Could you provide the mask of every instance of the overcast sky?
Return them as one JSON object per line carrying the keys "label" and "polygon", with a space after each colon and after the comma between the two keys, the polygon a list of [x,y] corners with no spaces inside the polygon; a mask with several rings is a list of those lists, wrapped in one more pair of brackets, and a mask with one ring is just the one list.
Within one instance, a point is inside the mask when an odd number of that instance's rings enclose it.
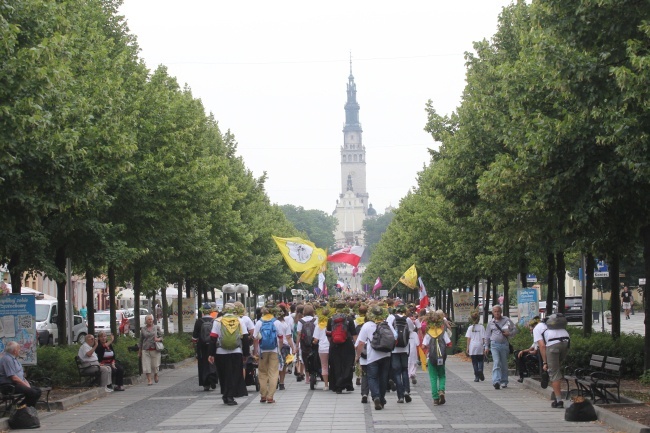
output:
{"label": "overcast sky", "polygon": [[272,202],[332,212],[340,193],[340,148],[343,143],[344,108],[351,55],[367,158],[367,187],[371,204],[381,214],[388,205],[397,207],[401,198],[416,184],[416,175],[429,160],[428,148],[438,147],[423,129],[426,123],[425,104],[430,98],[439,114],[449,114],[458,106],[465,83],[465,51],[472,51],[472,42],[490,38],[495,34],[498,15],[509,0],[343,1],[331,0],[326,2],[298,1],[137,0],[125,0],[121,12],[126,17],[131,32],[137,36],[142,58],[151,70],[163,63],[182,85],[187,84],[218,121],[222,131],[231,130],[238,142],[238,152],[256,177],[267,171],[266,189]]}

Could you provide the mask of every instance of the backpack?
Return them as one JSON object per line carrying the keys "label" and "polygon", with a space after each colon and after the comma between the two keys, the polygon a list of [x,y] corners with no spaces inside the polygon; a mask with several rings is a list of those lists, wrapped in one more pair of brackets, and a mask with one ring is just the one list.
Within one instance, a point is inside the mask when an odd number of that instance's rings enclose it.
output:
{"label": "backpack", "polygon": [[439,366],[444,365],[446,361],[447,355],[446,350],[446,346],[443,335],[439,335],[441,336],[435,338],[431,338],[429,344],[429,352],[428,357],[430,365]]}
{"label": "backpack", "polygon": [[557,313],[549,316],[546,321],[547,328],[553,330],[562,329],[566,329],[568,322],[565,316],[561,313]]}
{"label": "backpack", "polygon": [[235,316],[227,316],[221,318],[221,331],[219,337],[219,347],[220,347],[226,350],[234,350],[242,346],[241,325],[239,319]]}
{"label": "backpack", "polygon": [[391,328],[385,320],[377,325],[372,337],[370,344],[373,349],[380,352],[391,352],[394,350],[396,341],[393,332]]}
{"label": "backpack", "polygon": [[277,331],[274,324],[277,319],[273,318],[267,321],[262,320],[262,325],[260,329],[260,333],[261,337],[260,342],[260,349],[267,351],[272,350],[277,348]]}
{"label": "backpack", "polygon": [[202,322],[199,337],[199,342],[203,344],[209,344],[210,342],[210,335],[212,330],[213,324],[213,319],[209,320],[203,320],[202,318]]}
{"label": "backpack", "polygon": [[401,348],[408,347],[410,335],[410,330],[407,321],[406,317],[395,316],[395,321],[394,323],[397,334],[396,346]]}
{"label": "backpack", "polygon": [[307,323],[304,319],[300,319],[300,322],[302,325],[300,337],[300,345],[303,350],[311,348],[313,343],[313,338],[315,327],[315,320],[313,319]]}
{"label": "backpack", "polygon": [[338,313],[332,316],[332,329],[331,333],[332,343],[336,344],[340,344],[345,343],[348,339],[348,325],[347,316],[344,314]]}

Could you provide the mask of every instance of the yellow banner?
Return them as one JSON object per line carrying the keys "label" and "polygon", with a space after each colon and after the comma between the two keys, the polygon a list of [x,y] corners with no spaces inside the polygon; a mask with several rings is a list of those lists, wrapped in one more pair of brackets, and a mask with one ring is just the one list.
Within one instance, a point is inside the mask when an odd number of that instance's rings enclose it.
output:
{"label": "yellow banner", "polygon": [[400,282],[408,287],[414,290],[417,286],[417,273],[416,268],[414,263],[402,276],[400,279]]}
{"label": "yellow banner", "polygon": [[281,238],[274,236],[273,237],[282,255],[290,269],[295,272],[304,272],[316,268],[320,269],[326,261],[327,255],[323,249],[317,247],[311,242],[297,237],[287,238]]}

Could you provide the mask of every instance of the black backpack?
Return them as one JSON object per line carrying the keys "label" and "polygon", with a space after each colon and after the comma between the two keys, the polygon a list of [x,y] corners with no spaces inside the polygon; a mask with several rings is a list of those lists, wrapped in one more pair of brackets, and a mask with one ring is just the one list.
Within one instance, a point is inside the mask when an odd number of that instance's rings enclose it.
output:
{"label": "black backpack", "polygon": [[201,319],[203,323],[201,324],[201,328],[199,336],[199,342],[203,344],[209,344],[210,342],[210,335],[212,330],[213,324],[213,319],[207,320]]}
{"label": "black backpack", "polygon": [[394,322],[397,333],[396,347],[405,348],[403,347],[408,347],[410,335],[410,330],[408,325],[406,316],[401,317],[396,315],[395,318],[395,322]]}
{"label": "black backpack", "polygon": [[396,341],[393,332],[391,328],[385,320],[377,325],[372,337],[370,344],[373,349],[380,352],[392,352],[395,347],[395,343]]}
{"label": "black backpack", "polygon": [[429,344],[429,351],[428,358],[430,365],[436,366],[445,364],[447,356],[446,349],[446,345],[444,341],[444,336],[441,334],[440,336],[435,338],[431,338]]}
{"label": "black backpack", "polygon": [[300,319],[300,323],[302,324],[300,335],[300,345],[303,350],[311,348],[313,343],[313,335],[314,333],[316,320],[314,319],[308,322],[303,319]]}

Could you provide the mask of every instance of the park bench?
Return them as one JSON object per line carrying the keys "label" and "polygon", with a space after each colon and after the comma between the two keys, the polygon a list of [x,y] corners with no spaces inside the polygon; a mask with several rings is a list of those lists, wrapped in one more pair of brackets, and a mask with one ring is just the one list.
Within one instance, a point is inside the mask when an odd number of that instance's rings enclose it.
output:
{"label": "park bench", "polygon": [[20,393],[16,393],[15,388],[13,384],[2,384],[0,387],[0,403],[4,403],[3,417],[7,417],[12,407],[14,407],[19,401],[23,399],[24,395]]}
{"label": "park bench", "polygon": [[607,404],[613,401],[620,403],[620,384],[623,367],[623,359],[617,357],[596,355],[592,355],[589,369],[577,369],[575,373],[575,381],[580,393],[589,395],[595,403],[601,401]]}
{"label": "park bench", "polygon": [[38,402],[46,405],[48,413],[51,411],[49,399],[50,397],[50,393],[52,390],[52,381],[50,378],[46,377],[31,378],[27,379],[31,386],[39,388],[41,391],[41,397]]}
{"label": "park bench", "polygon": [[74,357],[78,370],[80,381],[79,386],[97,386],[100,382],[100,368],[98,365],[90,366],[84,366],[81,359],[78,355]]}

